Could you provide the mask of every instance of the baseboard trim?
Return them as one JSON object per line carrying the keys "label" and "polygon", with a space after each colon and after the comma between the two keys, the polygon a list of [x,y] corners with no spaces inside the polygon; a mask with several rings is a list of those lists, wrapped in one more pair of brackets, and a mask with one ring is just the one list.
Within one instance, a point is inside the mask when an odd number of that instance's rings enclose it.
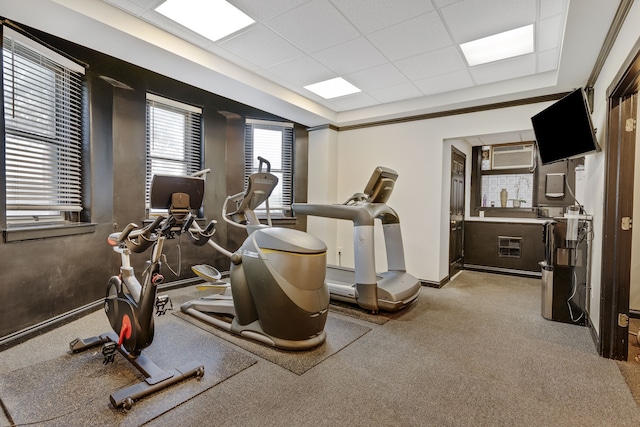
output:
{"label": "baseboard trim", "polygon": [[0,339],[0,351],[2,351],[24,342],[30,339],[80,318],[100,309],[103,305],[105,299],[101,299],[49,319],[27,328],[18,331],[1,338]]}
{"label": "baseboard trim", "polygon": [[596,349],[596,350],[600,356],[603,356],[602,352],[601,348],[602,349],[599,336],[589,316],[587,316],[587,324],[591,334],[592,340]]}
{"label": "baseboard trim", "polygon": [[472,270],[477,271],[483,271],[496,273],[509,274],[513,275],[530,277],[535,278],[542,278],[542,272],[536,272],[524,270],[512,269],[496,267],[476,265],[470,264],[464,264],[464,269]]}
{"label": "baseboard trim", "polygon": [[425,286],[435,288],[442,288],[445,284],[449,282],[449,276],[447,276],[439,282],[419,279],[420,283],[421,282],[422,286]]}
{"label": "baseboard trim", "polygon": [[[24,342],[37,336],[52,330],[92,313],[102,308],[104,304],[104,298],[51,318],[32,326],[23,329],[3,337],[0,337],[0,352]],[[185,287],[198,282],[202,282],[202,278],[197,277],[164,283],[158,286],[158,290],[167,290]]]}

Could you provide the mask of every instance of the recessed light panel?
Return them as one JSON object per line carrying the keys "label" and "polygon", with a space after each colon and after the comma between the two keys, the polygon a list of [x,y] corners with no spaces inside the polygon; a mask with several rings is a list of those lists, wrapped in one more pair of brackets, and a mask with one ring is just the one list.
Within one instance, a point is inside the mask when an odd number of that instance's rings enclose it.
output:
{"label": "recessed light panel", "polygon": [[330,99],[355,93],[362,91],[360,89],[340,77],[328,80],[305,86],[306,89],[326,99]]}
{"label": "recessed light panel", "polygon": [[155,9],[159,13],[189,29],[213,41],[216,41],[245,27],[255,22],[254,20],[226,1],[222,0],[167,0]]}
{"label": "recessed light panel", "polygon": [[461,44],[460,46],[470,67],[473,66],[487,63],[518,56],[534,52],[534,24],[490,36]]}

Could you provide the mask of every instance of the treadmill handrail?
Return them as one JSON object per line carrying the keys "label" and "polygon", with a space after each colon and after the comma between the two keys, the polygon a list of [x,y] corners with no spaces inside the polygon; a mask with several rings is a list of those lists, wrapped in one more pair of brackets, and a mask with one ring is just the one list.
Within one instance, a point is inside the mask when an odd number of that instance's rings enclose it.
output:
{"label": "treadmill handrail", "polygon": [[319,204],[295,203],[291,207],[296,213],[300,214],[339,219],[351,220],[356,226],[367,225],[373,225],[376,218],[379,218],[383,224],[394,224],[400,222],[397,213],[387,205],[383,203],[364,203],[355,205],[333,204]]}

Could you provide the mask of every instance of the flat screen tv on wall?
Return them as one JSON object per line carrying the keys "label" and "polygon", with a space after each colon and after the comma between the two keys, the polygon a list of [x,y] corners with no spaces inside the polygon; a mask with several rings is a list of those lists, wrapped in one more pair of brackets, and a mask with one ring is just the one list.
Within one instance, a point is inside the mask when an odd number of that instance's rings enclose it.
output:
{"label": "flat screen tv on wall", "polygon": [[547,164],[578,157],[594,152],[600,151],[593,126],[584,91],[580,87],[531,118],[536,140],[538,151],[542,164]]}

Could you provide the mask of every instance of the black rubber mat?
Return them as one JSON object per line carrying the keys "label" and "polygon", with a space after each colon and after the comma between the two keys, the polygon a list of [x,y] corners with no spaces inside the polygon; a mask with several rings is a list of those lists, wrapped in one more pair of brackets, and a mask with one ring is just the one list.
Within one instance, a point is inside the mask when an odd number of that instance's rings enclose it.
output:
{"label": "black rubber mat", "polygon": [[137,401],[129,411],[113,408],[108,397],[118,390],[144,380],[143,376],[117,352],[113,363],[104,364],[100,347],[92,348],[76,354],[62,354],[56,358],[17,370],[0,376],[0,398],[13,425],[31,424],[53,426],[120,425],[140,425],[153,419],[256,363],[255,358],[237,351],[219,340],[211,339],[211,335],[172,316],[162,316],[156,319],[156,332],[154,343],[142,352],[162,369],[168,371],[191,362],[197,362],[205,367],[205,375],[201,380],[191,377]]}
{"label": "black rubber mat", "polygon": [[356,340],[371,330],[371,328],[341,319],[330,314],[327,319],[325,330],[327,337],[324,343],[313,349],[300,351],[290,351],[282,350],[240,337],[223,330],[178,311],[174,311],[173,314],[185,320],[250,352],[301,376],[305,372]]}

